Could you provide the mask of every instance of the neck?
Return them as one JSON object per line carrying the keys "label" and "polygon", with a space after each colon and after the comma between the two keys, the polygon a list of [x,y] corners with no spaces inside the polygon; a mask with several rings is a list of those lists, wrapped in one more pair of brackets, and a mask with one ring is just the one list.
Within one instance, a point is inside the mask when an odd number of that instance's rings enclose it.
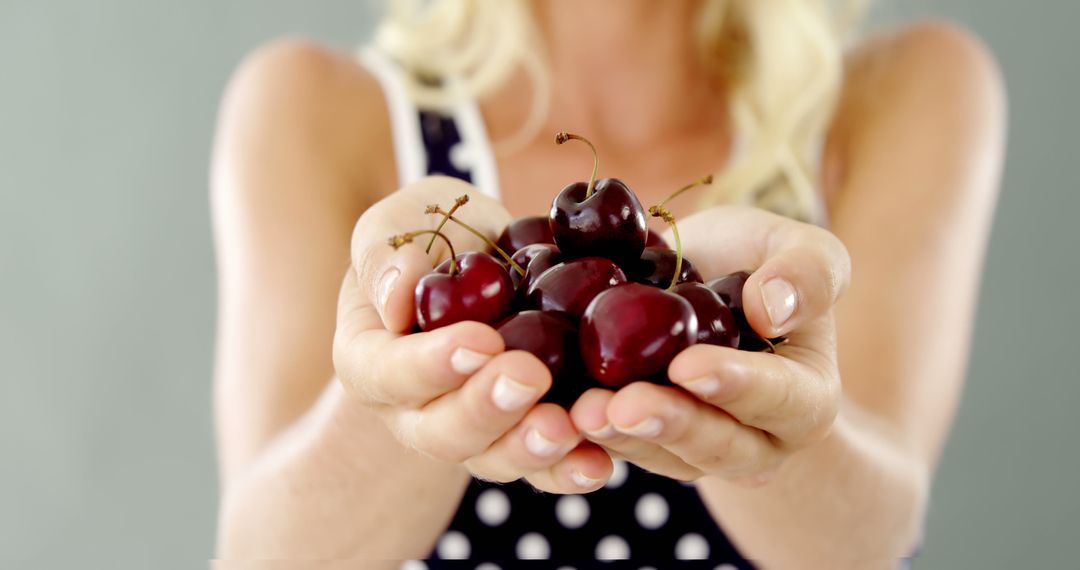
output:
{"label": "neck", "polygon": [[[693,23],[700,2],[687,0],[657,2],[653,0],[536,0],[533,5],[538,27],[548,49],[553,94],[550,120],[561,127],[589,133],[592,138],[604,141],[606,146],[642,146],[693,129],[714,126],[716,116],[721,115],[716,82],[699,65],[695,47]],[[705,117],[702,109],[715,108]]]}

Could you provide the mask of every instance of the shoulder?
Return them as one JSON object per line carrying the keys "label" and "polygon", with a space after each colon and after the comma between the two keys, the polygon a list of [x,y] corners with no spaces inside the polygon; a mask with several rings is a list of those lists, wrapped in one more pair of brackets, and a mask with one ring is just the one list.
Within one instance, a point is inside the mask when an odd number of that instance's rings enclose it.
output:
{"label": "shoulder", "polygon": [[875,149],[899,151],[921,146],[923,153],[947,147],[957,162],[999,155],[1003,146],[1006,117],[1006,94],[1001,72],[991,50],[974,34],[953,23],[930,19],[872,36],[849,53],[846,64],[846,78],[830,137],[830,148],[840,148],[840,163],[852,158],[854,154],[869,154]]}
{"label": "shoulder", "polygon": [[869,90],[880,91],[887,88],[900,88],[899,95],[932,92],[949,100],[980,96],[984,98],[1000,98],[1004,92],[1000,71],[991,50],[973,33],[953,23],[937,20],[926,20],[895,30],[873,36],[852,51],[847,61],[848,91]]}
{"label": "shoulder", "polygon": [[984,119],[993,120],[1003,114],[1005,91],[999,67],[989,48],[974,34],[953,23],[937,20],[926,20],[869,38],[850,53],[846,65],[846,81],[842,96],[840,113],[859,113],[865,120],[866,114],[897,109],[922,111],[928,115],[950,112],[962,107],[985,115]]}
{"label": "shoulder", "polygon": [[328,175],[344,177],[352,186],[361,185],[367,189],[392,188],[395,182],[390,125],[380,83],[351,56],[304,38],[282,38],[261,46],[245,57],[235,70],[222,99],[218,124],[218,147],[231,147],[230,158],[261,160],[280,158],[286,161],[315,161]]}

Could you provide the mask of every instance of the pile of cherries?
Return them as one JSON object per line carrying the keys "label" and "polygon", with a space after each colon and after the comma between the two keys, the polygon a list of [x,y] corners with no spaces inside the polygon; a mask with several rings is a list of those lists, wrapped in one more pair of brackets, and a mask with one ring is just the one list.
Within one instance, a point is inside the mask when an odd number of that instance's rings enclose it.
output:
{"label": "pile of cherries", "polygon": [[[664,203],[687,190],[712,181],[709,176],[684,187],[647,212],[671,225],[676,246],[674,250],[646,226],[646,211],[626,183],[612,178],[597,180],[598,156],[592,144],[580,136],[559,132],[556,144],[578,139],[593,150],[594,165],[590,182],[573,182],[556,195],[548,215],[515,219],[494,242],[453,215],[469,198],[462,195],[448,211],[434,204],[426,212],[444,216],[436,229],[405,233],[388,240],[396,248],[423,234],[431,234],[428,250],[439,237],[449,245],[450,257],[418,282],[414,293],[418,329],[428,331],[462,321],[477,321],[495,326],[504,339],[507,350],[526,350],[548,366],[555,382],[545,399],[568,407],[585,390],[596,385],[616,389],[638,379],[667,383],[666,367],[677,354],[693,344],[702,343],[755,351],[770,350],[779,339],[768,340],[755,333],[743,314],[742,291],[750,272],[739,272],[705,283],[689,259],[683,258],[677,225]],[[456,253],[441,229],[450,220],[483,239],[502,259],[483,252]]]}

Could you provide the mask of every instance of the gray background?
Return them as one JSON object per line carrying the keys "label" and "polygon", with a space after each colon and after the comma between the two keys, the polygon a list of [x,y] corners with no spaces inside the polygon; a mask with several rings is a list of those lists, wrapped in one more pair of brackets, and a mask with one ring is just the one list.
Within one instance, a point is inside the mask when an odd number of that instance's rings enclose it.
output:
{"label": "gray background", "polygon": [[[245,51],[276,35],[303,33],[345,48],[366,38],[378,9],[362,0],[308,2],[277,0],[104,0],[90,1],[0,0],[0,561],[22,559],[49,568],[189,568],[203,565],[212,552],[216,498],[209,395],[214,311],[214,276],[208,217],[206,172],[217,99],[231,70]],[[1080,45],[1075,38],[1080,3],[1061,0],[920,0],[880,5],[873,20],[879,24],[933,13],[963,22],[987,39],[1005,69],[1011,100],[1010,153],[985,276],[967,394],[936,484],[921,568],[1073,567],[1080,497],[1073,485],[1080,467],[1075,440],[1080,384],[1066,352],[1076,345],[1073,329],[1080,320],[1080,276],[1071,226],[1080,207],[1077,154]]]}

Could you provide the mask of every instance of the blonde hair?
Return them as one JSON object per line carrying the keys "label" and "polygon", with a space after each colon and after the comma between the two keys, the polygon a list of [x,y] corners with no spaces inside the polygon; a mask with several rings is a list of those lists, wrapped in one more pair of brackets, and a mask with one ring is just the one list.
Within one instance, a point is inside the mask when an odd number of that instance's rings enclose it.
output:
{"label": "blonde hair", "polygon": [[[722,76],[730,90],[727,99],[740,150],[703,197],[703,205],[738,203],[757,205],[800,220],[822,220],[823,214],[817,186],[820,148],[835,107],[843,75],[842,52],[844,41],[860,17],[866,0],[704,0],[697,18],[696,38],[702,61],[709,70]],[[536,87],[532,112],[516,136],[500,145],[512,147],[535,136],[547,113],[550,89],[538,33],[526,0],[391,0],[387,15],[376,31],[375,46],[412,72],[409,92],[420,107],[443,109],[459,96],[481,97],[499,88],[518,69],[526,71]]]}

